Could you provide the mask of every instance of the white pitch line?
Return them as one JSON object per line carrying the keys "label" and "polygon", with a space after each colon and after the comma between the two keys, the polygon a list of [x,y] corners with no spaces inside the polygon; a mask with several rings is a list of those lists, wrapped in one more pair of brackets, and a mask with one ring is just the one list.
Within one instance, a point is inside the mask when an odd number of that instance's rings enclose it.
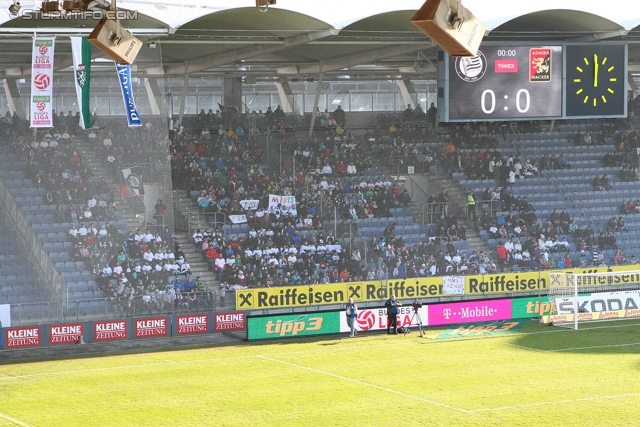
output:
{"label": "white pitch line", "polygon": [[408,394],[392,389],[351,378],[305,366],[265,356],[256,356],[258,358],[285,365],[334,378],[383,391],[421,402],[430,404],[463,413],[470,413],[471,411],[456,407],[436,401]]}
{"label": "white pitch line", "polygon": [[31,426],[19,420],[13,418],[5,414],[1,413],[0,414],[0,418],[2,418],[9,421],[14,424],[17,425],[24,427],[31,427]]}
{"label": "white pitch line", "polygon": [[468,410],[469,413],[474,413],[496,411],[508,410],[539,406],[572,403],[587,401],[593,401],[622,398],[631,397],[636,397],[640,396],[640,393],[630,393],[628,394],[590,397],[573,399],[569,399],[556,401],[548,401],[517,405],[508,406],[493,408],[487,408],[472,410]]}
{"label": "white pitch line", "polygon": [[[259,355],[251,355],[249,356],[235,356],[216,358],[195,359],[178,362],[167,360],[162,362],[133,365],[114,366],[110,367],[85,369],[62,371],[58,371],[30,374],[0,377],[0,381],[7,380],[28,378],[55,375],[64,375],[80,373],[106,371],[124,369],[133,369],[143,367],[163,366],[168,365],[174,365],[178,366],[183,364],[192,363],[199,363],[221,361],[244,359],[249,359],[261,356]],[[266,354],[266,356],[281,355],[303,354],[319,352],[344,351],[364,348],[361,346],[349,346],[347,347],[340,347],[331,349],[288,352],[283,352]],[[405,346],[409,344],[418,344],[415,342],[399,342],[392,344],[383,344],[367,346],[369,347]]]}
{"label": "white pitch line", "polygon": [[[45,372],[41,373],[11,376],[0,376],[0,381],[54,375],[65,375],[79,373],[116,370],[121,369],[135,369],[141,367],[163,366],[171,364],[178,365],[189,363],[199,363],[217,361],[245,359],[261,356],[257,355],[255,356],[235,356],[220,358],[211,358],[173,362],[167,361],[163,362],[134,365],[130,365],[63,371]],[[478,337],[446,339],[433,341],[427,341],[431,344],[444,344],[462,342],[472,339],[478,340],[501,339],[505,339],[520,335],[531,335],[553,333],[557,333],[580,332],[595,329],[600,329],[617,328],[631,326],[640,326],[637,324],[628,324],[626,325],[614,325],[588,328],[575,331],[568,329],[556,329],[545,331],[529,332],[519,333],[512,335],[491,335]],[[343,351],[357,348],[361,350],[363,346],[344,346],[327,349],[303,351],[272,353],[265,356],[324,352]],[[396,343],[372,345],[366,347],[387,347],[413,345],[421,344],[424,341],[405,341],[403,340]],[[535,351],[548,352],[548,350],[541,350],[528,347],[509,344],[511,345]]]}
{"label": "white pitch line", "polygon": [[5,380],[27,378],[54,375],[65,375],[69,374],[91,372],[106,371],[122,369],[133,369],[141,367],[148,367],[170,365],[180,365],[190,363],[198,363],[221,360],[233,360],[251,358],[256,356],[233,356],[233,357],[190,360],[179,362],[167,361],[163,362],[134,365],[112,366],[113,367],[96,368],[77,370],[61,371],[47,372],[32,374],[0,377],[0,381]]}
{"label": "white pitch line", "polygon": [[590,349],[603,348],[609,348],[620,347],[635,346],[640,345],[640,341],[635,343],[621,344],[615,344],[596,346],[590,346],[570,348],[559,349],[549,350],[545,350],[548,352],[559,352]]}
{"label": "white pitch line", "polygon": [[503,343],[503,344],[523,349],[535,351],[540,352],[549,352],[548,350],[544,350],[531,347],[524,346],[506,342]]}
{"label": "white pitch line", "polygon": [[505,342],[503,344],[519,348],[540,352],[549,353],[570,351],[583,350],[589,349],[608,348],[622,347],[635,346],[640,345],[640,342],[621,344],[613,344],[597,346],[589,346],[568,348],[558,349],[545,350],[516,344]]}

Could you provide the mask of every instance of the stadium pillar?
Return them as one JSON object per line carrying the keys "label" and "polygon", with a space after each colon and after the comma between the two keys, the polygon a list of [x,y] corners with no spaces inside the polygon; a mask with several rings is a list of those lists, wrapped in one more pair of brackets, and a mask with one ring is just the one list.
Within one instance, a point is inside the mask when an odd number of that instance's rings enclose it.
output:
{"label": "stadium pillar", "polygon": [[314,102],[310,123],[309,134],[307,136],[312,137],[314,125],[316,117],[316,112],[318,108],[320,95],[322,90],[323,80],[323,73],[320,73],[315,97]]}
{"label": "stadium pillar", "polygon": [[412,95],[415,95],[415,90],[409,78],[404,77],[402,80],[398,80],[397,83],[400,89],[403,99],[405,105],[410,105],[412,109],[415,109],[415,104],[414,99]]}
{"label": "stadium pillar", "polygon": [[185,73],[183,83],[183,88],[181,97],[180,108],[179,117],[179,121],[182,125],[183,121],[183,116],[185,111],[186,105],[186,96],[188,87],[189,79],[189,74]]}
{"label": "stadium pillar", "polygon": [[280,77],[276,83],[276,88],[277,88],[280,100],[280,104],[285,114],[286,113],[293,113],[293,94],[286,77]]}
{"label": "stadium pillar", "polygon": [[14,99],[20,99],[20,94],[16,83],[16,79],[5,79],[3,84],[9,110],[12,114],[17,111],[15,105]]}
{"label": "stadium pillar", "polygon": [[160,96],[160,92],[158,84],[156,78],[145,78],[144,81],[145,87],[149,101],[150,105],[151,113],[154,115],[161,115],[161,110],[157,100]]}
{"label": "stadium pillar", "polygon": [[223,80],[223,105],[226,107],[236,107],[240,113],[243,111],[242,106],[242,79],[239,77],[224,77]]}

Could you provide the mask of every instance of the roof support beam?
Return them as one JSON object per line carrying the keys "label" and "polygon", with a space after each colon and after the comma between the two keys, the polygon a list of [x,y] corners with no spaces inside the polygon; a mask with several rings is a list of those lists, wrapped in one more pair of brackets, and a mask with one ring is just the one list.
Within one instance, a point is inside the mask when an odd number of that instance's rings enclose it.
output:
{"label": "roof support beam", "polygon": [[320,72],[319,80],[317,85],[316,92],[314,100],[314,105],[311,114],[310,126],[308,136],[312,138],[316,118],[319,120],[317,116],[320,95],[322,91],[323,82],[324,74]]}
{"label": "roof support beam", "polygon": [[569,41],[574,42],[593,42],[622,36],[626,36],[629,32],[628,30],[614,30],[616,31],[611,31],[599,33],[595,33],[591,35],[575,38],[570,38]]}
{"label": "roof support beam", "polygon": [[337,70],[351,66],[369,64],[375,61],[413,52],[427,48],[433,45],[426,43],[421,45],[398,45],[371,50],[356,54],[352,54],[340,56],[326,60],[319,64],[301,66],[296,68],[297,72],[293,73],[293,67],[286,67],[277,69],[278,74],[289,74],[314,75],[323,72],[327,72]]}
{"label": "roof support beam", "polygon": [[4,79],[4,83],[3,83],[5,95],[6,97],[9,110],[12,114],[17,111],[15,106],[14,99],[20,99],[20,94],[16,83],[16,79]]}
{"label": "roof support beam", "polygon": [[399,87],[403,98],[404,104],[410,105],[411,109],[415,109],[415,103],[412,96],[416,94],[415,89],[412,84],[409,78],[406,77],[397,81]]}
{"label": "roof support beam", "polygon": [[[178,119],[180,124],[184,123],[182,122],[186,106],[186,96],[188,88],[189,78],[189,74],[185,74],[184,77],[183,83],[183,87],[181,97],[179,116]],[[173,116],[173,111],[172,114]]]}
{"label": "roof support beam", "polygon": [[286,77],[280,77],[275,84],[279,95],[280,101],[282,108],[285,113],[293,113],[293,93]]}
{"label": "roof support beam", "polygon": [[261,55],[274,53],[288,48],[305,44],[315,40],[332,36],[338,34],[339,30],[330,27],[330,29],[302,34],[285,38],[279,45],[263,45],[251,46],[235,49],[217,54],[208,55],[190,60],[187,67],[181,65],[171,66],[166,68],[166,74],[191,73],[223,65],[237,61],[247,59]]}

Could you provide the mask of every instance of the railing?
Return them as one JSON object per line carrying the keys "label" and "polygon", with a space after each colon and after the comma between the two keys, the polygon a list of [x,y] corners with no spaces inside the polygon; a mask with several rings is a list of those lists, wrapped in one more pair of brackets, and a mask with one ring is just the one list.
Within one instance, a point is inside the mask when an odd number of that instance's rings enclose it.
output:
{"label": "railing", "polygon": [[229,310],[235,308],[235,292],[227,292],[226,298],[222,299],[218,291],[203,291],[201,292],[185,292],[181,294],[182,299],[170,301],[164,300],[164,294],[153,295],[149,297],[138,295],[131,299],[123,297],[113,298],[85,299],[70,301],[67,307],[63,307],[61,303],[55,302],[16,304],[11,304],[11,327],[39,324],[79,321],[111,319],[118,317],[130,317],[151,316],[163,314],[177,314],[204,311]]}
{"label": "railing", "polygon": [[449,203],[445,202],[439,203],[425,203],[423,207],[422,216],[422,224],[433,224],[437,222],[441,215],[448,215]]}
{"label": "railing", "polygon": [[55,267],[48,254],[45,250],[43,244],[34,231],[3,179],[0,179],[0,203],[9,221],[15,229],[18,238],[17,242],[23,249],[27,253],[33,264],[41,282],[46,284],[51,288],[56,299],[61,303],[66,300],[67,288],[67,284]]}
{"label": "railing", "polygon": [[[566,201],[571,203],[573,208],[580,209],[581,216],[586,218],[590,225],[593,225],[595,230],[602,232],[607,230],[605,226],[607,219],[600,217],[600,214],[586,204],[584,200],[574,192],[572,188],[566,185],[560,177],[556,173],[554,169],[540,171],[539,175],[543,177],[547,180],[548,185],[553,186],[558,193],[562,193]],[[514,145],[518,145],[518,149],[533,157],[538,157],[521,141],[513,141]],[[618,240],[618,246],[625,250],[629,247],[623,235]]]}
{"label": "railing", "polygon": [[[330,198],[321,196],[318,202],[318,213],[321,220],[325,221],[330,220],[334,220],[333,229],[335,238],[349,238],[347,248],[349,255],[356,255],[363,261],[367,262],[369,266],[369,270],[374,269],[376,278],[385,280],[388,276],[388,268],[383,259],[379,257],[377,252],[372,248],[366,238],[362,237],[354,224],[350,219],[345,218]],[[346,224],[349,228],[342,226],[338,224]],[[380,236],[383,236],[383,230],[380,230]],[[359,239],[361,244],[356,244]]]}
{"label": "railing", "polygon": [[391,164],[388,165],[391,171],[396,173],[398,175],[408,174],[408,167],[414,167],[414,173],[429,173],[430,169],[431,163],[427,162],[427,157],[420,154],[417,155],[390,156]]}

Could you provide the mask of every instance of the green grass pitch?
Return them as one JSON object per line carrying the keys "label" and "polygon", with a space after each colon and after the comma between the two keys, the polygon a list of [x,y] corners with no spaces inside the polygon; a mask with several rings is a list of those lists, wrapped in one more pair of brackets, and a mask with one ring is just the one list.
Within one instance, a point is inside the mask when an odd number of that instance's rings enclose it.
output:
{"label": "green grass pitch", "polygon": [[640,392],[640,325],[637,321],[586,325],[578,332],[531,323],[516,334],[454,340],[434,340],[419,337],[415,331],[406,336],[371,335],[361,334],[354,339],[334,336],[186,350],[40,362],[0,365],[0,426],[54,427],[161,426],[360,426],[406,425],[427,426],[639,426],[638,407]]}

